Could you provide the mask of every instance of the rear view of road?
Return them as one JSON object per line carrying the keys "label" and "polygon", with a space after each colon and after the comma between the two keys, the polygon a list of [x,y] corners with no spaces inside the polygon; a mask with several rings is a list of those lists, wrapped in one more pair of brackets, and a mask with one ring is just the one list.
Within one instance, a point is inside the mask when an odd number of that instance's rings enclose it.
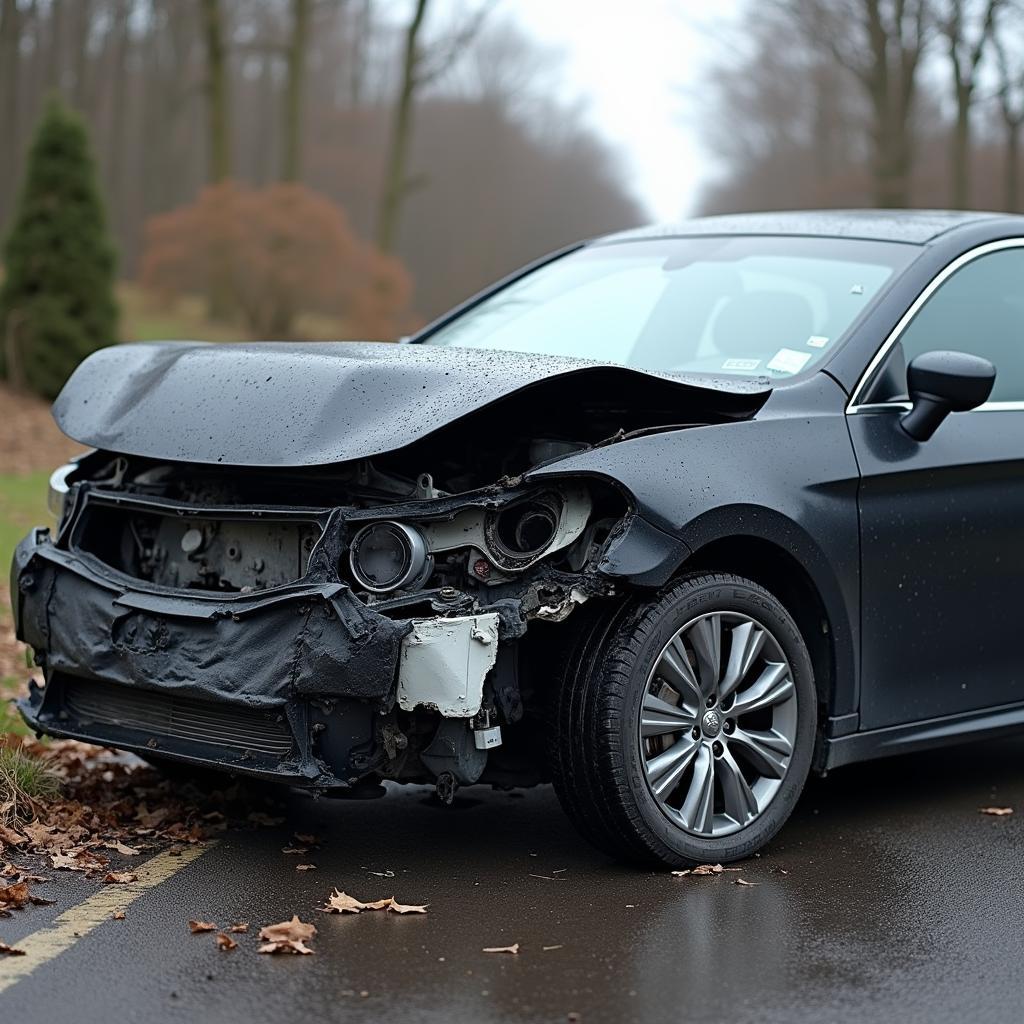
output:
{"label": "rear view of road", "polygon": [[[32,907],[0,921],[0,941],[28,947],[27,956],[0,959],[2,1019],[20,1024],[89,1024],[95,1022],[240,1021],[536,1022],[803,1021],[1002,1021],[1017,1018],[1024,989],[1019,960],[1024,943],[1021,852],[1024,824],[1024,742],[1003,742],[849,768],[811,785],[790,824],[762,856],[721,874],[679,877],[613,865],[577,839],[547,788],[525,794],[466,791],[451,810],[436,806],[425,789],[397,790],[379,801],[316,801],[290,796],[281,828],[227,832],[193,859],[143,872],[121,919],[95,919],[95,883],[59,871],[38,891],[58,901],[53,907]],[[317,927],[312,956],[257,955],[258,930],[296,915]],[[429,904],[426,915],[375,912],[338,916],[315,911],[335,887],[365,902],[392,896],[404,904]],[[213,933],[189,934],[188,920],[251,924],[232,951],[219,951]],[[1017,806],[1019,813],[995,818],[978,813],[986,805]],[[319,844],[301,850],[294,833],[316,835]],[[486,953],[484,948],[517,946],[518,952]],[[54,953],[53,930],[65,937]]]}

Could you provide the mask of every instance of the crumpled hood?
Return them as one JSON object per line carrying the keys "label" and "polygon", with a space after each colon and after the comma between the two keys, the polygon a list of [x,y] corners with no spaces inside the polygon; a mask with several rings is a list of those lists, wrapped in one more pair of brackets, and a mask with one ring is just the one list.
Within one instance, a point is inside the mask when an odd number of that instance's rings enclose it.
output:
{"label": "crumpled hood", "polygon": [[557,401],[560,383],[589,374],[607,388],[609,375],[631,385],[644,380],[663,399],[666,388],[678,391],[680,415],[685,420],[686,397],[701,394],[703,402],[737,418],[752,415],[768,395],[762,384],[740,380],[691,379],[584,360],[445,347],[354,342],[225,344],[169,342],[114,345],[90,355],[76,370],[54,403],[53,416],[64,433],[82,444],[124,454],[176,461],[261,467],[323,465],[367,457],[398,449],[512,393],[541,386],[550,390],[537,401]]}

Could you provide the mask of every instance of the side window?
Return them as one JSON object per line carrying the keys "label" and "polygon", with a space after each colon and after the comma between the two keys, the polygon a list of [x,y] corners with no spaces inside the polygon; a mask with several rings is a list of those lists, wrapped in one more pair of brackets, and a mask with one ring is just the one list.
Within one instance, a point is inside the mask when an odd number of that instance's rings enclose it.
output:
{"label": "side window", "polygon": [[975,259],[951,275],[929,298],[905,329],[871,388],[870,401],[885,401],[906,396],[906,367],[913,358],[927,351],[948,350],[967,352],[989,359],[996,368],[997,376],[990,401],[1024,401],[1024,247],[997,251]]}

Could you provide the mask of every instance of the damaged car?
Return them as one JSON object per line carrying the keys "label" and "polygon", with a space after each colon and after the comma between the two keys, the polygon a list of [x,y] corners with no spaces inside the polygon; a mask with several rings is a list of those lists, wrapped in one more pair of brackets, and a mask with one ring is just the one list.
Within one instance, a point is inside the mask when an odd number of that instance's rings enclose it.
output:
{"label": "damaged car", "polygon": [[62,431],[91,450],[51,477],[52,526],[35,528],[15,552],[12,583],[18,637],[30,646],[44,677],[19,707],[33,730],[132,750],[158,763],[185,763],[327,793],[381,793],[383,781],[431,784],[446,804],[462,785],[525,786],[552,780],[568,815],[587,839],[619,859],[678,866],[750,856],[783,826],[811,772],[1024,725],[1024,684],[1015,646],[1024,515],[1024,218],[977,214],[804,213],[713,218],[597,239],[536,262],[399,344],[146,344],[111,346],[87,358],[53,407]]}

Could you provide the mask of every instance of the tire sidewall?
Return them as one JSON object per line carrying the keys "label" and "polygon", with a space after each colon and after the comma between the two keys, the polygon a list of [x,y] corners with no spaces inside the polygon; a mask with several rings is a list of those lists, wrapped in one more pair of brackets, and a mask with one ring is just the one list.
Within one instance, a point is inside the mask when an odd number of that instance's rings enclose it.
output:
{"label": "tire sidewall", "polygon": [[[757,585],[737,580],[729,582],[682,582],[663,595],[665,607],[645,639],[635,663],[629,688],[622,702],[622,716],[618,729],[628,790],[640,818],[635,824],[645,830],[662,859],[670,861],[725,861],[747,856],[767,842],[783,825],[798,800],[808,774],[814,748],[817,711],[813,673],[806,646],[792,618],[774,597]],[[790,664],[797,697],[797,737],[786,776],[768,807],[750,825],[730,835],[706,839],[691,835],[670,821],[657,803],[646,782],[638,725],[640,708],[655,662],[677,631],[691,621],[707,613],[733,611],[747,615],[768,629],[778,642]]]}

